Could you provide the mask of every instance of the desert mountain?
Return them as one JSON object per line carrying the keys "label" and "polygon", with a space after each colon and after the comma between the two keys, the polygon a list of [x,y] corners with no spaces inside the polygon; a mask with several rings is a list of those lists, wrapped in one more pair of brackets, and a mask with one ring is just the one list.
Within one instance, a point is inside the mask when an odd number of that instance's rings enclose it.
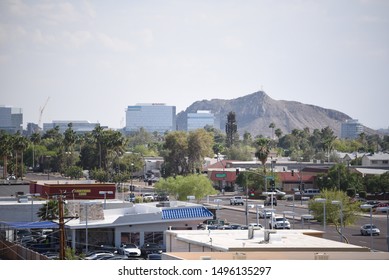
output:
{"label": "desert mountain", "polygon": [[328,126],[334,131],[335,135],[340,136],[341,123],[352,118],[341,112],[316,106],[293,101],[275,100],[271,98],[263,91],[259,91],[239,98],[229,100],[217,99],[197,101],[191,105],[184,111],[180,112],[177,116],[177,125],[179,130],[186,130],[187,124],[187,114],[196,112],[199,110],[207,110],[212,112],[215,116],[218,124],[217,127],[224,131],[228,113],[235,112],[238,127],[238,131],[241,137],[245,131],[250,132],[252,136],[261,135],[271,137],[272,131],[269,125],[274,122],[276,128],[282,129],[283,134],[291,133],[292,129],[300,129],[309,128],[311,132],[315,129],[321,129]]}

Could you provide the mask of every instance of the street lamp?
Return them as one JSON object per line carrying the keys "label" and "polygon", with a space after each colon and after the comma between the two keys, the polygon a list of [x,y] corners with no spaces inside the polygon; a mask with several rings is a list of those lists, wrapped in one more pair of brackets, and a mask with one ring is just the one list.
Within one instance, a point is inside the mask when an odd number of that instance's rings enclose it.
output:
{"label": "street lamp", "polygon": [[303,230],[304,228],[304,221],[305,219],[308,220],[309,224],[308,228],[310,229],[310,220],[313,219],[313,215],[309,214],[303,214],[305,215],[301,215],[302,227]]}
{"label": "street lamp", "polygon": [[34,217],[33,212],[33,205],[34,197],[37,197],[41,195],[38,193],[33,193],[31,194],[26,194],[26,196],[31,198],[31,222],[35,221],[34,220],[33,215]]}
{"label": "street lamp", "polygon": [[286,214],[293,215],[293,221],[294,219],[294,212],[290,211],[284,211],[282,212],[283,214],[283,229],[285,229],[285,218]]}
{"label": "street lamp", "polygon": [[106,209],[106,195],[109,194],[113,194],[113,191],[99,191],[99,194],[104,195],[104,209]]}
{"label": "street lamp", "polygon": [[363,209],[370,209],[370,236],[371,250],[373,250],[373,235],[372,224],[373,226],[372,219],[372,213],[373,205],[368,204],[364,204],[360,206],[362,210]]}
{"label": "street lamp", "polygon": [[253,204],[249,206],[252,208],[254,208],[255,206],[256,210],[256,224],[259,225],[259,211],[260,207],[262,210],[264,207],[264,206],[260,204],[257,204],[253,205]]}
{"label": "street lamp", "polygon": [[340,205],[340,232],[341,238],[340,236],[340,241],[343,242],[343,230],[342,232],[343,224],[343,205],[341,201],[337,200],[333,200],[331,203],[331,204],[336,205]]}
{"label": "street lamp", "polygon": [[[89,253],[88,252],[88,209],[89,205],[96,204],[98,203],[91,201],[86,201],[81,203],[85,208],[85,254]],[[81,220],[80,221],[81,223]]]}
{"label": "street lamp", "polygon": [[315,198],[315,201],[321,203],[323,203],[323,231],[326,232],[326,199],[324,198]]}

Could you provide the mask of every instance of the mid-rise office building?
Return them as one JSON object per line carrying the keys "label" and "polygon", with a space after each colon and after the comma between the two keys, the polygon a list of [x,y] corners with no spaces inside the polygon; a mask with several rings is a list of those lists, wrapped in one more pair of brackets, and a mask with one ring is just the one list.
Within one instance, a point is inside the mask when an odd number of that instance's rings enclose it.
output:
{"label": "mid-rise office building", "polygon": [[347,120],[341,124],[341,138],[344,139],[354,139],[358,138],[360,134],[364,132],[364,129],[362,125],[355,119],[349,119],[351,120]]}
{"label": "mid-rise office building", "polygon": [[169,106],[162,103],[152,103],[150,104],[137,104],[133,106],[128,106],[126,110],[126,125],[125,130],[130,133],[137,131],[141,128],[151,133],[156,132],[162,134],[168,131],[172,131],[176,130],[176,106]]}
{"label": "mid-rise office building", "polygon": [[22,110],[21,108],[17,108],[5,106],[0,106],[0,129],[9,133],[15,133],[18,131],[23,132],[23,115]]}
{"label": "mid-rise office building", "polygon": [[199,110],[195,113],[188,113],[187,116],[187,131],[195,130],[198,129],[203,128],[208,125],[214,127],[215,125],[215,118],[214,114],[209,111],[205,110]]}
{"label": "mid-rise office building", "polygon": [[67,120],[69,121],[64,121],[54,120],[56,121],[52,121],[52,123],[43,123],[43,131],[45,132],[48,130],[53,129],[58,126],[59,127],[59,131],[60,133],[64,133],[68,128],[70,123],[72,124],[72,130],[76,133],[81,134],[93,131],[98,124],[99,126],[99,123],[92,123],[88,121],[73,121]]}

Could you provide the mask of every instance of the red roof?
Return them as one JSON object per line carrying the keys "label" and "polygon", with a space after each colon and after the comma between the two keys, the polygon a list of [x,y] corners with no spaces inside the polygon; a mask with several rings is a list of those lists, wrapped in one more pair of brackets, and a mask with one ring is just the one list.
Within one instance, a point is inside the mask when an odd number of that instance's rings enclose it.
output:
{"label": "red roof", "polygon": [[278,176],[282,182],[288,181],[291,182],[295,181],[296,182],[302,181],[304,182],[308,181],[312,181],[314,180],[314,176],[312,175],[304,175],[304,173],[302,173],[302,176],[300,180],[300,177],[300,176],[298,172],[294,172],[294,176],[293,177],[291,172],[280,172],[279,171]]}

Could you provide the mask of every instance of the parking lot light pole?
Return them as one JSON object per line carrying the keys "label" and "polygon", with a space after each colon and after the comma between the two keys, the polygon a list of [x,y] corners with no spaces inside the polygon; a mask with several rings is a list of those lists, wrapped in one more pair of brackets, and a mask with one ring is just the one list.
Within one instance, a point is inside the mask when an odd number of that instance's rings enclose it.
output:
{"label": "parking lot light pole", "polygon": [[323,231],[326,232],[326,199],[324,198],[315,198],[315,201],[321,203],[323,203]]}
{"label": "parking lot light pole", "polygon": [[104,195],[104,209],[106,209],[106,195],[109,194],[113,194],[113,191],[99,191],[99,194]]}
{"label": "parking lot light pole", "polygon": [[41,195],[38,193],[33,193],[31,194],[26,194],[26,196],[31,198],[31,222],[35,221],[34,220],[33,209],[33,205],[34,197],[37,197]]}
{"label": "parking lot light pole", "polygon": [[286,214],[292,215],[293,213],[293,219],[294,217],[294,212],[290,211],[283,211],[283,229],[285,229],[285,218]]}
{"label": "parking lot light pole", "polygon": [[308,220],[309,224],[308,228],[310,229],[310,220],[313,219],[313,215],[309,214],[303,214],[305,215],[301,215],[302,227],[303,230],[304,228],[304,221],[305,219]]}
{"label": "parking lot light pole", "polygon": [[372,223],[373,225],[372,220],[372,213],[373,205],[368,204],[364,204],[360,206],[363,209],[370,209],[370,234],[371,252],[373,249],[373,236]]}
{"label": "parking lot light pole", "polygon": [[343,206],[342,202],[338,200],[333,200],[335,201],[331,201],[331,204],[336,205],[340,205],[340,233],[341,237],[340,238],[340,242],[343,242],[343,229],[342,231],[343,225]]}

